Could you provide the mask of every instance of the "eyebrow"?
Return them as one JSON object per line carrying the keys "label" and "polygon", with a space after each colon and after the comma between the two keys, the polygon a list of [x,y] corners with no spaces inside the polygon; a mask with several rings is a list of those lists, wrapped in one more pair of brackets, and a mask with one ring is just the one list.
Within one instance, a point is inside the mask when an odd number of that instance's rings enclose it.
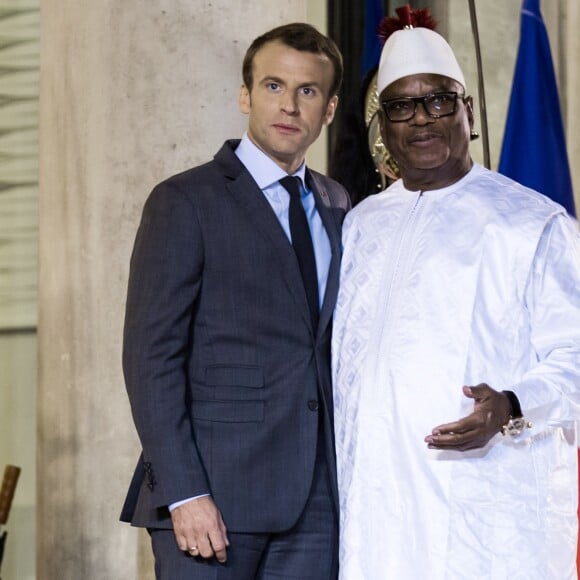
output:
{"label": "eyebrow", "polygon": [[[262,79],[258,82],[265,83],[274,82],[281,85],[286,85],[285,81],[279,77],[271,76],[267,76]],[[315,87],[318,89],[322,90],[320,83],[314,80],[313,81],[300,84],[298,88],[311,87]]]}
{"label": "eyebrow", "polygon": [[456,90],[446,89],[435,89],[437,90],[432,90],[422,94],[418,95],[400,94],[392,96],[386,96],[381,100],[385,101],[401,99],[411,99],[425,97],[431,95],[443,94],[456,93],[460,96],[460,92]]}

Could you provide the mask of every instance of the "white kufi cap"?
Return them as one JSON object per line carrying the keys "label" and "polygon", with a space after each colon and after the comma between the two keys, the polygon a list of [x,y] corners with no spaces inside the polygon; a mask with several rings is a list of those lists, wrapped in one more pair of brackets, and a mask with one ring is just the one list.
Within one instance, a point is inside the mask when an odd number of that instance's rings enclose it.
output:
{"label": "white kufi cap", "polygon": [[379,96],[388,85],[406,76],[418,74],[436,74],[451,78],[457,81],[465,88],[465,80],[456,58],[450,46],[442,36],[430,29],[422,27],[399,29],[389,36],[383,48],[378,69],[377,86]]}

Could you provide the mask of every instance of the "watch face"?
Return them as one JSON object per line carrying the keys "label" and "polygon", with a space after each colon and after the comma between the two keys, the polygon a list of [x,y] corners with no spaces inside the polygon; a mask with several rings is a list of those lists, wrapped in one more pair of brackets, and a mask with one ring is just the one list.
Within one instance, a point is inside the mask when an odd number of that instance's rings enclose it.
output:
{"label": "watch face", "polygon": [[516,418],[511,418],[508,422],[504,429],[504,433],[511,436],[515,436],[520,434],[524,429],[526,425],[525,421],[523,417]]}

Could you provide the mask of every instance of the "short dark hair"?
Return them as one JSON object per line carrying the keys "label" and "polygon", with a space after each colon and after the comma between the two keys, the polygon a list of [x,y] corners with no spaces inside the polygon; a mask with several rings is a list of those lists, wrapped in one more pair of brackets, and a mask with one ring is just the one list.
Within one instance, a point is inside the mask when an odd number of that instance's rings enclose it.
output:
{"label": "short dark hair", "polygon": [[315,54],[322,54],[328,57],[333,66],[334,76],[330,91],[329,98],[337,94],[342,83],[343,71],[343,65],[342,56],[334,41],[320,33],[315,27],[305,23],[292,23],[277,27],[256,38],[251,44],[246,53],[244,58],[242,71],[243,81],[248,90],[251,91],[253,82],[253,61],[256,54],[265,44],[277,41],[289,47],[302,52],[307,52]]}

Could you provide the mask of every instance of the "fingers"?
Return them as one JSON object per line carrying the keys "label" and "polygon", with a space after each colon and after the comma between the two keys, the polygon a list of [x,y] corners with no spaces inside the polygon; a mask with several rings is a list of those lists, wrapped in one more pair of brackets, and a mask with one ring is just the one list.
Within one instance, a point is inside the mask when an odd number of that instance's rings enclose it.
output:
{"label": "fingers", "polygon": [[467,397],[474,400],[473,413],[457,421],[440,425],[434,428],[431,433],[424,439],[430,449],[451,450],[464,451],[484,447],[495,434],[499,432],[502,424],[501,420],[502,414],[497,402],[505,397],[484,383],[474,386],[463,386],[463,394]]}
{"label": "fingers", "polygon": [[225,563],[227,559],[227,546],[229,546],[229,542],[224,532],[210,532],[210,535],[203,536],[199,536],[197,540],[193,541],[186,541],[183,535],[177,542],[180,549],[193,557],[199,557],[205,559],[209,559],[214,557],[221,563]]}
{"label": "fingers", "polygon": [[463,393],[467,398],[475,399],[475,406],[479,403],[483,402],[498,392],[485,383],[481,383],[475,386],[462,386]]}
{"label": "fingers", "polygon": [[440,425],[434,428],[433,429],[431,435],[442,435],[464,433],[469,431],[473,429],[473,425],[471,425],[471,415],[463,419],[449,423]]}
{"label": "fingers", "polygon": [[201,537],[194,542],[187,542],[183,536],[178,540],[178,545],[181,550],[188,553],[191,557],[199,557],[205,559],[209,559],[215,557],[219,562],[224,563],[227,559],[227,554],[226,549],[229,544],[223,534],[219,533],[214,535],[213,541],[209,536]]}
{"label": "fingers", "polygon": [[435,432],[424,439],[429,449],[450,450],[464,451],[482,446],[479,444],[480,438],[475,430],[471,430],[463,433],[460,433],[451,431],[447,433],[443,433]]}
{"label": "fingers", "polygon": [[174,509],[171,514],[176,541],[180,550],[187,552],[190,556],[207,559],[215,557],[221,564],[227,560],[227,547],[229,543],[227,536],[227,531],[219,511],[210,497],[206,496],[193,500]]}
{"label": "fingers", "polygon": [[224,563],[227,558],[226,549],[229,544],[226,534],[225,533],[225,529],[216,531],[210,535],[209,542],[211,546],[212,551],[219,563]]}
{"label": "fingers", "polygon": [[473,441],[477,436],[477,429],[473,422],[473,417],[470,416],[462,420],[439,426],[434,428],[431,434],[424,439],[430,449],[446,449],[465,450],[471,447]]}
{"label": "fingers", "polygon": [[430,448],[439,449],[453,449],[461,451],[483,447],[495,434],[499,432],[499,426],[492,419],[494,415],[481,407],[466,417],[452,423],[444,424],[434,428],[431,434],[426,437],[425,441]]}
{"label": "fingers", "polygon": [[229,546],[229,542],[227,538],[225,527],[222,522],[216,529],[210,530],[208,534],[199,541],[198,548],[198,554],[191,554],[194,555],[198,555],[205,559],[209,559],[214,557],[221,563],[225,563],[227,559],[227,546]]}
{"label": "fingers", "polygon": [[[215,556],[215,553],[213,549],[212,545],[208,536],[200,538],[198,545],[199,547],[198,552],[199,550],[199,556],[205,559],[209,559]],[[226,560],[221,560],[224,561]]]}

